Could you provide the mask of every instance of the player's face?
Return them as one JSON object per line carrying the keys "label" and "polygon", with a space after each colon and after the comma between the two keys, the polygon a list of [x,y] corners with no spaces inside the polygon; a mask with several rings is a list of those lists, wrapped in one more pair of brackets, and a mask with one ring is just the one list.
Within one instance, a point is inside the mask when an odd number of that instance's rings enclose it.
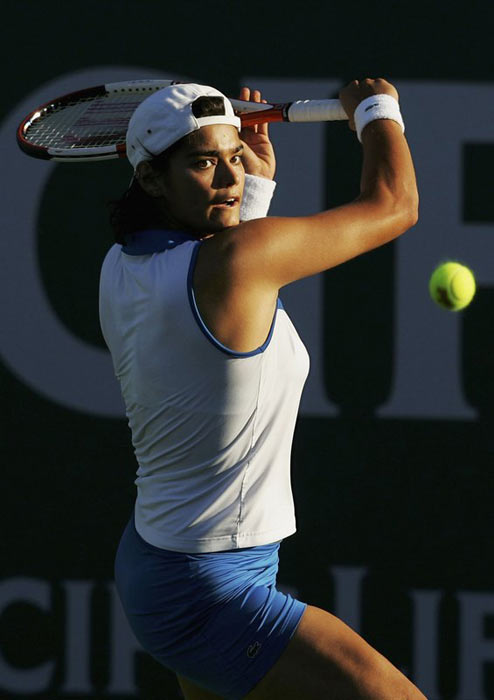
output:
{"label": "player's face", "polygon": [[244,170],[241,158],[242,146],[237,128],[229,125],[209,125],[198,130],[172,156],[162,180],[163,195],[167,216],[176,227],[199,233],[215,232],[239,223],[239,209],[244,187]]}

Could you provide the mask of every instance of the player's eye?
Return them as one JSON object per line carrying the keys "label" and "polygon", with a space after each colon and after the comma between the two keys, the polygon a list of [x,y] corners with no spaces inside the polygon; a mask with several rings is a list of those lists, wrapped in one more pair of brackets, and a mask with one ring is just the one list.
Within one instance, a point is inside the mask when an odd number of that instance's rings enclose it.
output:
{"label": "player's eye", "polygon": [[232,157],[231,162],[236,165],[241,163],[241,156],[238,154],[237,154]]}
{"label": "player's eye", "polygon": [[202,159],[196,162],[196,166],[200,169],[206,169],[214,165],[214,161],[212,159],[208,158],[209,159]]}

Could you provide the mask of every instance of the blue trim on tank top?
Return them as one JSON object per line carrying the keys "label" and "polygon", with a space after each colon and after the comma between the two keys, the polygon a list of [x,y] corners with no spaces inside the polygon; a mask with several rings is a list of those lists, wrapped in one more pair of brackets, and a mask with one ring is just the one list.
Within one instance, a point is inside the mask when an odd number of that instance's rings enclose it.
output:
{"label": "blue trim on tank top", "polygon": [[264,343],[255,350],[247,352],[238,352],[231,349],[221,343],[209,330],[202,319],[196,301],[192,283],[193,274],[195,267],[196,260],[200,247],[200,240],[192,252],[187,279],[187,286],[190,305],[194,317],[200,329],[208,340],[218,349],[231,357],[242,358],[247,358],[262,353],[268,347],[274,331],[276,318],[278,309],[284,309],[281,301],[278,297],[275,313],[271,325],[269,333]]}
{"label": "blue trim on tank top", "polygon": [[177,247],[179,245],[188,241],[197,241],[197,238],[186,232],[178,230],[154,229],[150,229],[135,232],[126,236],[124,245],[122,245],[122,252],[128,255],[138,256],[161,252]]}
{"label": "blue trim on tank top", "polygon": [[196,237],[185,231],[160,229],[148,229],[129,234],[125,237],[125,241],[121,251],[128,255],[137,256],[163,252],[174,248],[186,242],[192,241],[197,243],[192,253],[187,278],[187,286],[189,301],[193,315],[200,329],[208,340],[218,349],[231,357],[246,358],[262,353],[268,347],[274,331],[277,313],[278,309],[283,309],[283,305],[279,297],[268,336],[263,344],[255,350],[248,352],[236,352],[224,345],[214,337],[202,320],[198,309],[192,284],[192,278],[201,241]]}

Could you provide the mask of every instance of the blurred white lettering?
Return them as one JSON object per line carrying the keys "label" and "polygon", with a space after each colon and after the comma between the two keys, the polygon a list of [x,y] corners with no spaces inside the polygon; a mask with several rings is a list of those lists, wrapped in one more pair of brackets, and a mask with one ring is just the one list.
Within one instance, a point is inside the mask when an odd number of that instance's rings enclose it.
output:
{"label": "blurred white lettering", "polygon": [[66,634],[65,657],[65,678],[62,690],[66,693],[90,693],[92,688],[90,676],[90,643],[91,593],[94,585],[92,581],[64,581],[63,585],[66,596]]}
{"label": "blurred white lettering", "polygon": [[356,632],[360,634],[361,622],[362,581],[368,570],[364,567],[354,567],[332,566],[329,571],[333,578],[335,587],[334,592],[334,614],[352,628]]}
{"label": "blurred white lettering", "polygon": [[[76,694],[80,697],[92,696],[95,690],[91,674],[91,664],[96,652],[92,645],[108,632],[99,625],[91,630],[91,621],[94,616],[92,593],[103,586],[109,593],[109,648],[105,657],[108,661],[108,683],[103,693],[107,696],[139,693],[136,681],[136,655],[144,651],[128,625],[113,582],[79,581],[65,581],[60,584],[65,593],[65,607],[56,611],[57,616],[62,615],[64,624],[59,627],[65,630],[65,650],[61,658],[55,658],[31,668],[17,668],[0,656],[0,691],[29,695],[52,690],[54,694]],[[459,689],[456,700],[488,700],[484,690],[486,665],[494,663],[494,640],[487,638],[484,628],[486,618],[494,616],[494,594],[482,592],[459,592],[460,616],[458,645],[459,651]],[[412,679],[430,700],[441,700],[439,683],[440,631],[441,623],[439,613],[443,593],[439,591],[413,590],[409,593],[412,601],[413,656],[414,664]],[[366,567],[330,566],[328,572],[334,581],[334,603],[331,610],[356,631],[360,632],[363,608],[363,580],[372,574]],[[10,606],[22,603],[33,605],[46,613],[56,615],[52,607],[52,583],[38,579],[17,577],[4,580],[0,585],[0,615]],[[64,667],[60,689],[54,688],[58,675],[55,671],[57,665]],[[296,592],[288,583],[283,589]]]}
{"label": "blurred white lettering", "polygon": [[487,618],[494,616],[494,594],[490,593],[462,592],[457,595],[460,605],[460,663],[459,667],[460,675],[459,692],[456,700],[488,700],[483,687],[485,664],[494,664],[494,639],[487,639],[483,628]]}
{"label": "blurred white lettering", "polygon": [[414,632],[413,639],[414,679],[417,685],[429,700],[440,700],[438,685],[439,616],[439,607],[442,594],[441,591],[426,591],[412,590],[411,595],[414,607]]}

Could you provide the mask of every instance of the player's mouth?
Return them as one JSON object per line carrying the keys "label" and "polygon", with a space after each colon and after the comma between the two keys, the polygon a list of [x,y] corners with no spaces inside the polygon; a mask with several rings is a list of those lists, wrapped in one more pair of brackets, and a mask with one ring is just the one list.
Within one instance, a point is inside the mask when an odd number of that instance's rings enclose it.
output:
{"label": "player's mouth", "polygon": [[212,204],[215,208],[219,208],[232,209],[239,205],[240,197],[231,197],[223,200],[213,200]]}

